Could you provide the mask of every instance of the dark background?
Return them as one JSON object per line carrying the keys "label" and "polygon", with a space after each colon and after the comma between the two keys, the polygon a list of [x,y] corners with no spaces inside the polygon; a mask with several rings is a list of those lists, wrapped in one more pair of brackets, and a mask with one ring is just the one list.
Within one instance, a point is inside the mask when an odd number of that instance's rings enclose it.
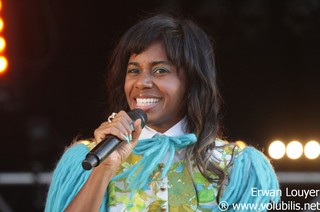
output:
{"label": "dark background", "polygon": [[[245,1],[231,0],[166,0],[148,1],[144,0],[130,1],[120,0],[116,1],[98,0],[93,1],[75,0],[5,0],[1,14],[5,22],[4,36],[7,41],[6,55],[9,59],[9,69],[6,74],[0,76],[0,106],[1,172],[40,172],[51,171],[67,145],[76,137],[90,137],[93,131],[107,116],[104,112],[106,95],[104,84],[105,75],[108,58],[119,36],[138,20],[156,11],[173,11],[192,18],[214,38],[218,64],[219,86],[224,100],[223,111],[223,122],[225,135],[231,141],[240,139],[265,150],[273,139],[281,139],[286,142],[296,139],[302,142],[306,142],[311,139],[319,139],[320,119],[320,0],[249,0]],[[1,187],[3,199],[16,211],[41,211],[44,203],[46,188],[40,185],[32,187]],[[315,162],[296,161],[295,163],[284,159],[285,163],[275,162],[276,170],[305,170],[318,171],[320,166]]]}

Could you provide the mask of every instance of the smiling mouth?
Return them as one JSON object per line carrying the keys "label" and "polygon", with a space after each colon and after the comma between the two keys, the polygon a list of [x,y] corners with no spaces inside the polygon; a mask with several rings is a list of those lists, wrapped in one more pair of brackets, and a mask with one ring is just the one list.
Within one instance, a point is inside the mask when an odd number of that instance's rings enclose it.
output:
{"label": "smiling mouth", "polygon": [[136,98],[137,106],[145,106],[155,104],[159,102],[161,100],[157,98]]}

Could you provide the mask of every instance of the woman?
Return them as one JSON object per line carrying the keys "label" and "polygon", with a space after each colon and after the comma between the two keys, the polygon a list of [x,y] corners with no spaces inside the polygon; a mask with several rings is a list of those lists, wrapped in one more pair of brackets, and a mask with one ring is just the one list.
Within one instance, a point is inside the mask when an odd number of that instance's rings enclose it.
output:
{"label": "woman", "polygon": [[[95,131],[93,141],[79,141],[67,150],[57,165],[49,191],[46,207],[46,211],[156,211],[160,210],[181,211],[204,211],[235,210],[231,203],[255,203],[260,204],[278,201],[279,197],[252,195],[252,189],[263,190],[278,190],[279,186],[274,171],[266,158],[256,149],[249,147],[242,150],[235,145],[219,139],[219,125],[218,121],[219,103],[219,94],[216,84],[214,53],[209,37],[190,20],[182,20],[166,15],[158,15],[138,23],[128,30],[119,41],[111,60],[110,72],[107,77],[110,107],[110,112],[118,112],[113,118],[103,123]],[[108,135],[113,135],[126,141],[97,167],[90,171],[82,170],[81,163],[87,152]],[[137,108],[143,109],[149,118],[145,128],[141,129],[141,120],[132,121],[126,111]]]}

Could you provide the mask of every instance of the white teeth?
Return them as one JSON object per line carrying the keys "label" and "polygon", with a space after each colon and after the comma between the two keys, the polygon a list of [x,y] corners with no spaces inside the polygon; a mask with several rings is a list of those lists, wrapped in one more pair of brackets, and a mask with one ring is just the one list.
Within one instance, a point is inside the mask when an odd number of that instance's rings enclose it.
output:
{"label": "white teeth", "polygon": [[137,106],[149,105],[157,103],[161,100],[157,98],[138,98],[136,99],[137,103]]}

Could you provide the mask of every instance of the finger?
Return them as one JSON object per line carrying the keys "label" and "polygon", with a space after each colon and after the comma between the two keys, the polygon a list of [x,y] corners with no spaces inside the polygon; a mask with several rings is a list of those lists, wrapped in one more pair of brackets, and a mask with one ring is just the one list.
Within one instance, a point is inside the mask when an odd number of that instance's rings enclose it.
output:
{"label": "finger", "polygon": [[130,131],[128,132],[121,122],[117,122],[113,123],[109,123],[105,124],[106,123],[101,124],[99,128],[97,128],[94,132],[94,138],[97,143],[101,142],[104,139],[109,135],[112,135],[117,137],[121,140],[125,140],[129,142],[128,138]]}
{"label": "finger", "polygon": [[[120,111],[112,120],[111,122],[107,121],[102,123],[99,127],[99,128],[95,130],[94,134],[95,140],[98,144],[101,140],[105,139],[109,134],[116,136],[121,140],[126,140],[124,141],[128,142],[132,140],[132,133],[134,129],[132,120],[129,116],[125,111]],[[117,132],[117,128],[119,131],[121,132]]]}
{"label": "finger", "polygon": [[141,119],[137,119],[134,123],[134,130],[132,134],[133,138],[133,140],[137,140],[139,137],[142,131],[141,122],[142,122]]}
{"label": "finger", "polygon": [[112,120],[116,120],[114,119],[118,120],[121,119],[119,120],[125,121],[129,123],[130,123],[134,122],[132,120],[127,113],[128,112],[126,112],[122,110],[115,116],[116,117]]}
{"label": "finger", "polygon": [[109,127],[105,127],[101,125],[103,125],[102,123],[99,128],[97,128],[94,132],[94,139],[96,143],[98,143],[102,141],[102,140],[106,138],[106,137],[109,133],[110,132]]}
{"label": "finger", "polygon": [[116,137],[120,140],[122,141],[126,140],[125,141],[129,142],[128,136],[126,131],[124,130],[119,130],[119,128],[117,127],[111,126],[106,129],[100,130],[102,129],[100,129],[95,132],[95,139],[97,143],[99,143],[103,140],[110,136],[112,136]]}
{"label": "finger", "polygon": [[120,122],[127,132],[126,134],[129,135],[131,134],[133,130],[132,126],[131,126],[133,122],[131,118],[130,118],[126,112],[122,111],[120,111],[113,121],[112,123],[118,123]]}

